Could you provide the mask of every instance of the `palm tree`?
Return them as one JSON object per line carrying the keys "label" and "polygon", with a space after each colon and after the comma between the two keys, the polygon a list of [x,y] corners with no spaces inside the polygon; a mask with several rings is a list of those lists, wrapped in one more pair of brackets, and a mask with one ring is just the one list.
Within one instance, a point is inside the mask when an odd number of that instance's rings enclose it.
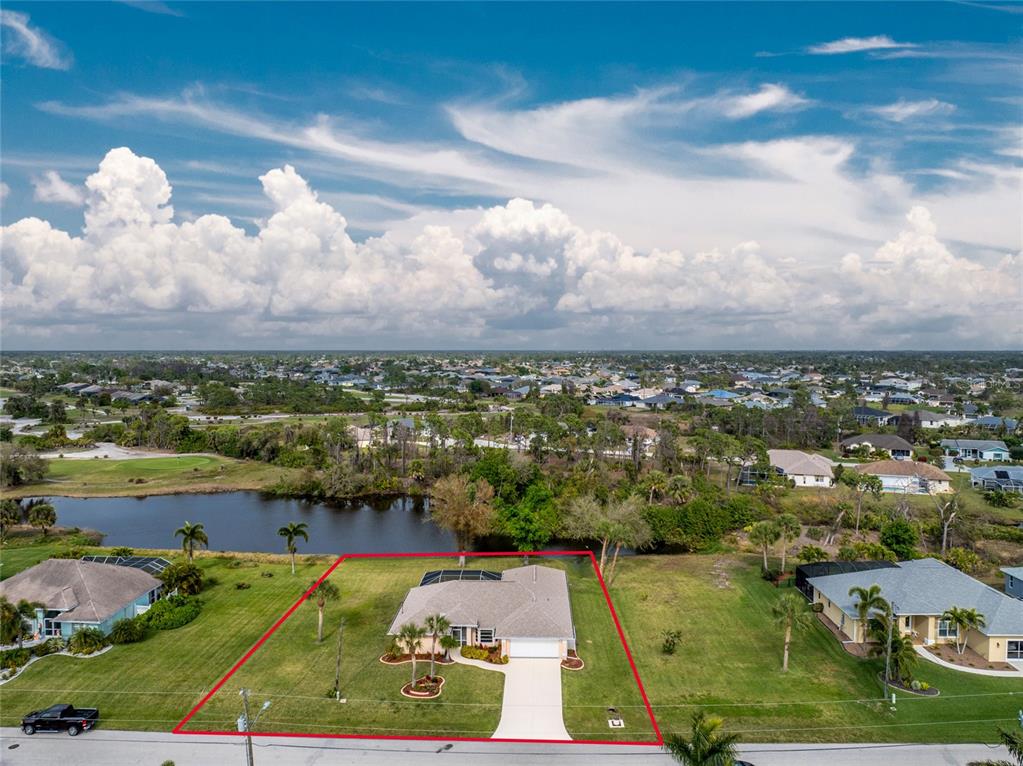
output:
{"label": "palm tree", "polygon": [[40,529],[43,537],[46,537],[48,530],[57,524],[57,514],[53,505],[48,502],[43,501],[34,503],[28,506],[27,513],[27,517],[28,523],[32,526]]}
{"label": "palm tree", "polygon": [[187,553],[189,564],[193,561],[194,551],[195,547],[208,547],[208,538],[204,530],[204,526],[202,523],[192,524],[187,520],[183,526],[177,529],[174,534],[182,538],[182,550]]}
{"label": "palm tree", "polygon": [[459,647],[461,642],[450,634],[441,635],[440,645],[444,652],[445,659],[450,659],[450,651]]}
{"label": "palm tree", "polygon": [[785,513],[778,517],[776,523],[779,531],[781,543],[781,571],[785,573],[786,553],[789,542],[798,538],[801,532],[801,526],[797,517],[793,514],[789,513]]}
{"label": "palm tree", "polygon": [[718,732],[723,723],[722,719],[715,717],[707,717],[703,711],[696,711],[692,717],[692,733],[689,739],[673,732],[665,740],[664,747],[675,760],[684,766],[733,766],[737,756],[736,743],[739,735],[733,734],[723,734]]}
{"label": "palm tree", "polygon": [[659,495],[662,496],[666,493],[668,484],[668,476],[661,471],[655,469],[648,472],[643,482],[648,494],[647,501],[650,505],[654,502],[654,498]]}
{"label": "palm tree", "polygon": [[412,664],[412,673],[411,682],[414,686],[416,679],[416,656],[426,635],[426,629],[413,623],[406,623],[400,630],[398,636],[398,640],[410,655]]}
{"label": "palm tree", "polygon": [[445,616],[438,614],[430,615],[425,618],[425,630],[430,636],[432,640],[432,646],[430,656],[430,673],[431,679],[435,674],[435,661],[438,642],[438,637],[447,633],[451,627],[450,623]]}
{"label": "palm tree", "polygon": [[330,579],[326,579],[317,584],[313,582],[313,588],[306,597],[311,601],[315,600],[318,611],[317,643],[322,643],[323,639],[323,628],[325,607],[327,602],[339,600],[341,595],[339,588]]}
{"label": "palm tree", "polygon": [[781,535],[778,525],[771,521],[764,520],[756,523],[749,532],[749,540],[753,543],[761,548],[763,556],[763,568],[765,572],[769,571],[768,558],[768,550],[770,546],[777,542]]}
{"label": "palm tree", "polygon": [[866,588],[857,585],[849,589],[848,596],[854,596],[857,600],[855,604],[861,629],[865,633],[872,617],[878,614],[888,616],[891,611],[890,605],[881,595],[881,586],[874,584]]}
{"label": "palm tree", "polygon": [[[909,635],[901,635],[897,634],[892,635],[887,659],[888,677],[885,683],[889,683],[894,679],[904,686],[908,685],[912,679],[912,672],[918,658],[912,639]],[[870,652],[873,656],[884,657],[886,652],[884,644],[888,641],[887,628],[889,617],[885,615],[875,619],[875,626],[873,631],[880,642],[872,647]]]}
{"label": "palm tree", "polygon": [[691,480],[683,474],[676,474],[669,479],[666,491],[668,495],[675,503],[680,505],[685,503],[692,499],[694,492]]}
{"label": "palm tree", "polygon": [[22,632],[23,623],[23,619],[16,606],[8,600],[6,596],[0,596],[0,644],[8,644],[18,640]]}
{"label": "palm tree", "polygon": [[776,622],[779,626],[784,628],[784,644],[782,672],[787,672],[788,668],[789,654],[793,628],[805,628],[811,624],[813,617],[807,606],[806,600],[797,592],[788,592],[781,596],[772,608],[772,612]]}
{"label": "palm tree", "polygon": [[986,618],[974,608],[968,608],[953,606],[942,614],[941,619],[947,621],[956,628],[955,643],[957,653],[963,654],[967,645],[968,631],[972,629],[979,629],[986,626]]}
{"label": "palm tree", "polygon": [[278,535],[286,538],[286,547],[291,559],[291,566],[292,574],[295,575],[295,557],[297,550],[296,539],[301,538],[308,542],[309,539],[306,522],[299,523],[291,522],[286,526],[279,528]]}

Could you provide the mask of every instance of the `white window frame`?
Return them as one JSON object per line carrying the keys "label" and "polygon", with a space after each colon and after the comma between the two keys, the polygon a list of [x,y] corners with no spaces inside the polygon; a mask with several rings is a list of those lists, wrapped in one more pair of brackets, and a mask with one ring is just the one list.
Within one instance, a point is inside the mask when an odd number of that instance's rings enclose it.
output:
{"label": "white window frame", "polygon": [[958,638],[958,628],[949,621],[947,620],[938,620],[938,638]]}
{"label": "white window frame", "polygon": [[[1011,640],[1007,642],[1006,656],[1007,660],[1023,660],[1023,640]],[[1015,649],[1011,648],[1014,644],[1017,645]]]}

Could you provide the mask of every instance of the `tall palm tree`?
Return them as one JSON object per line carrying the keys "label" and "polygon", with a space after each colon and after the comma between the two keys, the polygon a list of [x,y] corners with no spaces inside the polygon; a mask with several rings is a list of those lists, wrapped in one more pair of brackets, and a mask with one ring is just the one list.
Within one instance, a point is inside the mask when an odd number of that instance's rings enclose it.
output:
{"label": "tall palm tree", "polygon": [[291,566],[292,574],[295,575],[295,557],[297,550],[296,539],[301,538],[308,542],[309,538],[307,528],[307,524],[303,522],[299,523],[291,522],[289,524],[278,529],[278,535],[286,538],[286,547],[291,559]]}
{"label": "tall palm tree", "polygon": [[784,513],[777,518],[776,523],[779,532],[781,544],[781,571],[785,573],[786,556],[788,544],[792,541],[798,538],[801,532],[801,526],[799,520],[794,514],[788,513]]}
{"label": "tall palm tree", "polygon": [[784,643],[782,672],[787,672],[792,634],[794,628],[805,628],[811,624],[813,617],[803,596],[796,592],[787,592],[772,606],[772,612],[776,622],[779,626],[784,628]]}
{"label": "tall palm tree", "polygon": [[182,549],[187,555],[190,564],[193,560],[194,551],[195,547],[208,547],[208,538],[204,530],[204,526],[202,523],[192,524],[187,520],[182,527],[178,528],[175,532],[175,537],[182,537]]}
{"label": "tall palm tree", "polygon": [[776,523],[767,520],[755,523],[749,533],[749,541],[761,548],[763,556],[763,568],[765,572],[769,571],[768,558],[768,549],[779,539],[781,534]]}
{"label": "tall palm tree", "polygon": [[974,608],[969,608],[954,606],[942,613],[941,619],[947,621],[956,627],[955,645],[958,654],[963,654],[967,645],[968,633],[970,629],[979,629],[986,626],[986,618]]}
{"label": "tall palm tree", "polygon": [[450,651],[459,647],[461,642],[450,634],[441,635],[440,645],[444,652],[445,659],[450,659]]}
{"label": "tall palm tree", "polygon": [[22,618],[15,604],[11,603],[6,596],[0,596],[0,644],[7,644],[12,643],[18,639],[22,631]]}
{"label": "tall palm tree", "polygon": [[415,685],[416,677],[416,655],[419,650],[426,635],[426,628],[412,623],[406,623],[400,630],[398,636],[398,641],[411,656],[412,670],[411,683]]}
{"label": "tall palm tree", "polygon": [[435,674],[435,661],[439,636],[447,634],[451,627],[450,623],[445,616],[438,614],[430,615],[425,618],[425,629],[432,640],[432,647],[430,655],[430,673],[431,679]]}
{"label": "tall palm tree", "polygon": [[857,598],[855,605],[861,630],[865,633],[868,629],[871,619],[879,614],[888,616],[891,611],[890,604],[881,596],[881,586],[874,584],[866,588],[857,585],[849,589],[848,595]]}
{"label": "tall palm tree", "polygon": [[[912,681],[912,672],[918,658],[912,639],[909,635],[900,635],[896,633],[891,636],[890,652],[887,658],[888,677],[886,681],[896,680],[905,687]],[[871,648],[871,655],[879,657],[885,657],[885,644],[888,640],[886,629],[888,617],[877,618],[876,634],[880,642]]]}
{"label": "tall palm tree", "polygon": [[664,747],[675,760],[684,766],[732,766],[737,757],[736,743],[739,737],[735,734],[723,734],[718,732],[723,723],[722,719],[715,717],[707,717],[703,711],[696,711],[693,715],[691,724],[692,732],[689,738],[672,732],[665,740]]}
{"label": "tall palm tree", "polygon": [[322,643],[323,639],[323,628],[325,607],[328,601],[335,601],[340,599],[341,594],[338,586],[328,579],[326,579],[317,584],[313,583],[314,587],[309,594],[307,598],[311,601],[315,601],[318,611],[317,643]]}

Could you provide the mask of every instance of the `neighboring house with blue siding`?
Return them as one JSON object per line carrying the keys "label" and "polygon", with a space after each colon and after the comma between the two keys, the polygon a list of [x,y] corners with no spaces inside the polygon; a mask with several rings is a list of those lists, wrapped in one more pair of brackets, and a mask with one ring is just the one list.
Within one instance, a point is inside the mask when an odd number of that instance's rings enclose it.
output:
{"label": "neighboring house with blue siding", "polygon": [[42,638],[56,636],[67,638],[82,628],[97,628],[107,635],[118,620],[133,617],[146,611],[159,596],[162,588],[162,582],[147,572],[128,566],[67,559],[50,559],[0,582],[0,594],[13,603],[23,600],[40,604],[34,619],[28,620],[32,634]]}
{"label": "neighboring house with blue siding", "polygon": [[1005,577],[1005,582],[1004,589],[1006,594],[1019,599],[1023,599],[1023,567],[1003,567],[1001,570]]}

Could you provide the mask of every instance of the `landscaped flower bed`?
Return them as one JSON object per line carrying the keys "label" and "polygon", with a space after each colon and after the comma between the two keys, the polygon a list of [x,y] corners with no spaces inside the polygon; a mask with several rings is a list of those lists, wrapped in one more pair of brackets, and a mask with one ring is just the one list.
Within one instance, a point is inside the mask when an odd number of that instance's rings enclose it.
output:
{"label": "landscaped flower bed", "polygon": [[[379,661],[385,664],[394,665],[404,664],[411,662],[411,655],[407,653],[398,655],[386,653],[379,657]],[[455,661],[443,654],[437,653],[434,657],[435,664],[446,665],[454,664]],[[416,661],[430,662],[431,657],[430,653],[416,653]]]}
{"label": "landscaped flower bed", "polygon": [[568,650],[568,656],[561,661],[561,667],[570,670],[581,670],[586,664],[579,658],[574,650]]}
{"label": "landscaped flower bed", "polygon": [[488,662],[494,664],[507,664],[509,660],[508,655],[502,655],[499,646],[488,647],[486,646],[463,646],[460,653],[464,658]]}
{"label": "landscaped flower bed", "polygon": [[444,679],[441,675],[432,677],[427,675],[418,679],[413,683],[411,682],[404,685],[401,690],[401,694],[406,697],[418,699],[430,699],[440,696],[444,683]]}

